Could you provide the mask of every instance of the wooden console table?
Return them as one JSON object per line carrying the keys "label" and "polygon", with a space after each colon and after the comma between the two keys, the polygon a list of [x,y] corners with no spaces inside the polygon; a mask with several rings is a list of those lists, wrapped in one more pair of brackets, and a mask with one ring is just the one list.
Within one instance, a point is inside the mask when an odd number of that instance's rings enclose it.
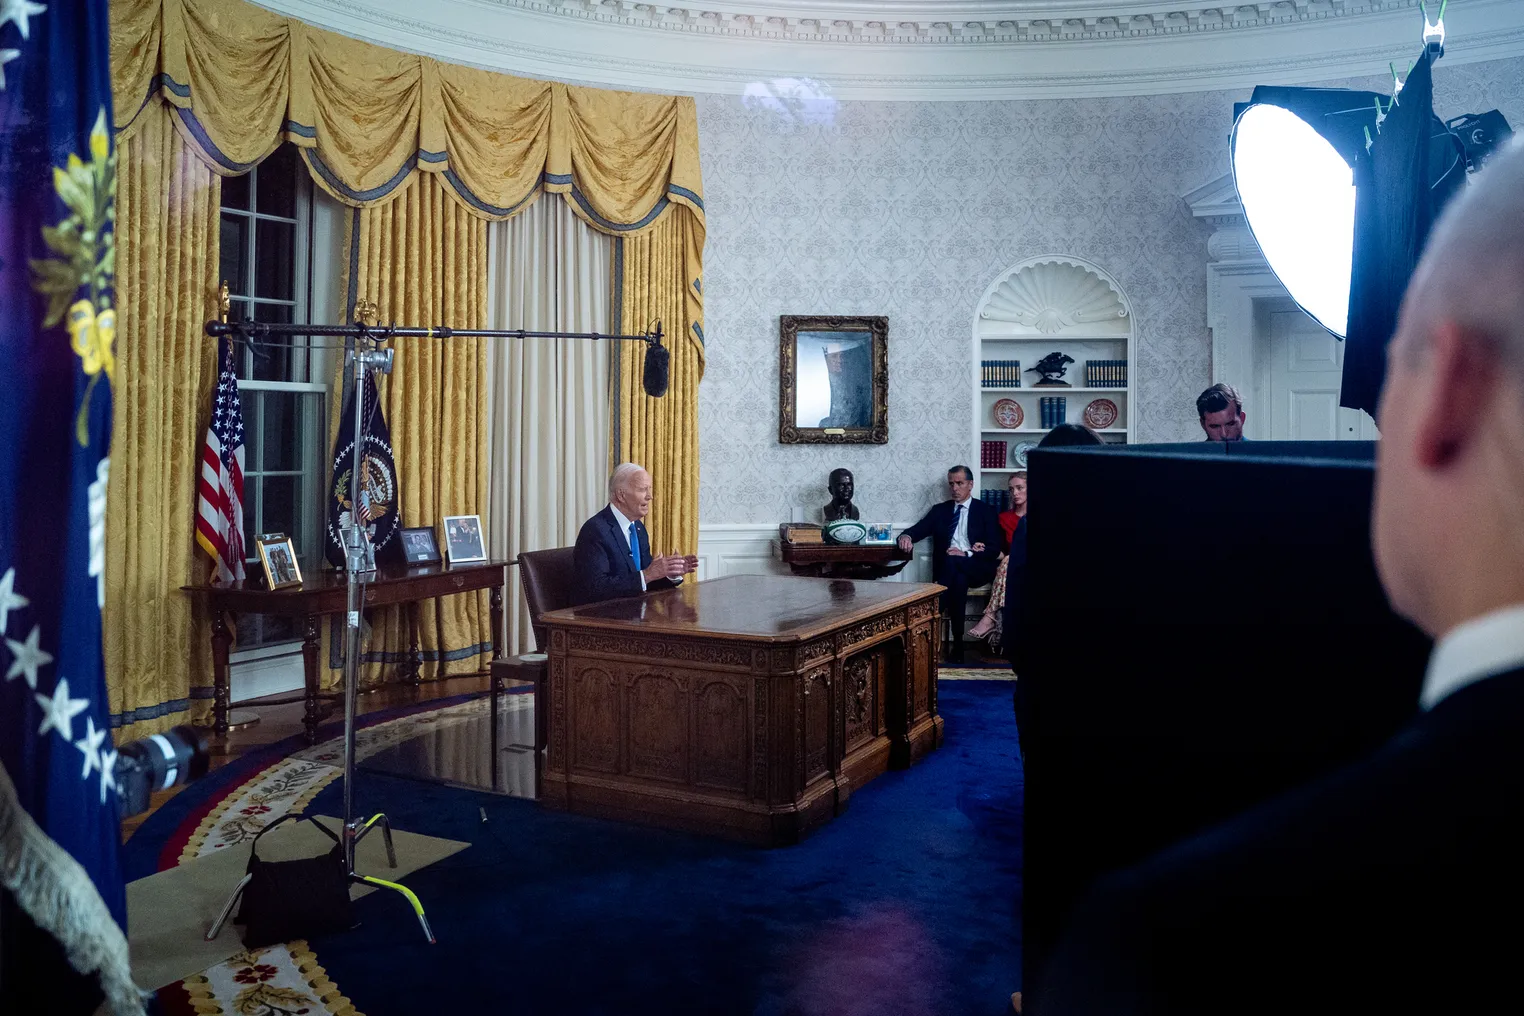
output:
{"label": "wooden console table", "polygon": [[782,561],[788,564],[793,574],[814,577],[860,579],[876,579],[896,575],[913,558],[913,552],[901,550],[896,544],[881,545],[800,544],[777,540],[774,544]]}
{"label": "wooden console table", "polygon": [[[212,647],[214,663],[214,732],[219,736],[227,734],[230,691],[229,657],[232,635],[225,618],[228,611],[297,617],[302,624],[305,685],[302,699],[305,703],[304,726],[308,743],[315,743],[320,699],[338,697],[320,692],[320,617],[344,613],[347,606],[347,575],[341,571],[320,570],[308,577],[300,586],[271,590],[235,582],[227,585],[207,584],[182,587],[185,591],[205,601],[212,618]],[[502,598],[507,562],[493,561],[482,563],[381,568],[366,581],[364,606],[407,605],[409,609],[410,657],[401,664],[401,677],[408,683],[417,684],[422,660],[419,647],[417,605],[421,600],[489,588],[494,660],[500,657],[499,635],[502,617]]]}
{"label": "wooden console table", "polygon": [[942,743],[936,688],[939,585],[745,575],[683,585],[675,589],[546,613],[541,619],[550,631],[549,742],[541,795],[545,806],[619,819],[645,821],[770,845],[790,844],[843,811],[853,790],[890,768],[903,768]]}

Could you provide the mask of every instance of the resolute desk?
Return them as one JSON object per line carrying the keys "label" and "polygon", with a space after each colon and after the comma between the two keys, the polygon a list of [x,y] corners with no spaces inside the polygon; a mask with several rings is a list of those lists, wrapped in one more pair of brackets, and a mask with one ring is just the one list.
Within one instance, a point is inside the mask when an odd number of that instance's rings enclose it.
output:
{"label": "resolute desk", "polygon": [[540,800],[547,806],[611,818],[655,823],[772,846],[793,843],[843,811],[853,790],[890,768],[904,768],[942,743],[943,722],[937,711],[938,585],[747,575],[686,584],[676,589],[546,613],[542,618],[549,630],[549,742]]}

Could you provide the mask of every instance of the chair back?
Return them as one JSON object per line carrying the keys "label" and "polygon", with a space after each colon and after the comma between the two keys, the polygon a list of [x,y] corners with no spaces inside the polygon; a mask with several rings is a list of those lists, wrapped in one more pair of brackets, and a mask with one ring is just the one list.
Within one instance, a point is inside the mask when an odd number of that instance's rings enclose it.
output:
{"label": "chair back", "polygon": [[548,652],[548,632],[539,619],[543,613],[573,606],[574,547],[559,548],[521,553],[518,558],[521,581],[530,617],[537,651]]}

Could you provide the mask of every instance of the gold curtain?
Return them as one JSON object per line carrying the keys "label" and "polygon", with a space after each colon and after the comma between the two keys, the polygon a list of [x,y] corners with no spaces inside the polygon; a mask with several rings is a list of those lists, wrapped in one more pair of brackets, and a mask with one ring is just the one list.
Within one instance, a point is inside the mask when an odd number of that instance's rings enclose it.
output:
{"label": "gold curtain", "polygon": [[118,193],[116,226],[119,362],[107,517],[104,646],[111,714],[124,725],[115,734],[116,743],[156,733],[190,718],[204,721],[210,706],[211,661],[206,618],[179,587],[206,578],[206,560],[194,550],[194,511],[207,408],[216,375],[216,349],[202,331],[214,310],[211,298],[218,266],[220,180],[184,143],[163,103],[156,101],[140,115],[137,131],[118,150]]}
{"label": "gold curtain", "polygon": [[[487,488],[486,339],[397,339],[393,373],[380,379],[381,404],[389,426],[402,497],[401,512],[403,526],[437,525],[445,515],[482,514]],[[350,291],[377,304],[381,321],[415,321],[461,328],[486,328],[487,223],[448,198],[443,181],[431,173],[410,179],[394,202],[358,211],[358,235],[350,236],[359,253]],[[419,605],[423,679],[435,679],[446,670],[458,674],[483,668],[490,657],[492,637],[486,591],[431,600]],[[407,618],[402,610],[375,610],[361,678],[368,684],[383,679],[382,665],[398,661],[410,649]]]}
{"label": "gold curtain", "polygon": [[[112,485],[119,506],[163,471],[174,484],[144,493],[108,552],[108,617],[107,660],[114,710],[136,718],[201,696],[210,677],[205,618],[192,617],[177,588],[198,576],[191,543],[196,457],[203,435],[215,348],[201,337],[216,280],[218,176],[244,174],[285,140],[297,145],[316,184],[359,210],[351,292],[378,301],[383,319],[409,324],[485,324],[485,220],[510,218],[543,192],[557,193],[592,227],[624,239],[630,251],[618,290],[630,329],[661,317],[673,351],[672,390],[658,403],[639,395],[641,350],[624,349],[615,441],[618,457],[647,464],[658,484],[657,540],[690,551],[697,541],[696,387],[703,365],[701,276],[704,218],[695,108],[692,98],[604,91],[511,77],[389,50],[320,30],[240,0],[111,0],[113,90],[119,147],[173,150],[181,176],[144,174],[137,199],[121,198],[124,234],[131,213],[141,236],[119,252],[119,278],[140,280],[123,297],[124,317],[136,312],[141,357],[124,368],[117,413],[135,428],[114,463]],[[479,513],[485,496],[484,350],[456,341],[449,351],[402,347],[384,394],[403,486],[405,524],[431,524],[447,513]],[[420,628],[426,654],[480,656],[486,613],[482,602],[454,596],[432,605]],[[398,619],[379,621],[370,649],[382,661],[407,644]],[[192,176],[204,181],[203,226],[185,206]],[[161,440],[149,440],[147,422],[160,419]]]}
{"label": "gold curtain", "polygon": [[637,343],[621,343],[612,447],[616,460],[642,464],[652,476],[654,492],[650,528],[654,553],[696,551],[698,535],[698,454],[697,387],[703,373],[702,280],[698,269],[703,245],[703,224],[685,209],[675,209],[652,229],[622,240],[616,253],[616,286],[619,290],[617,331],[644,330],[662,321],[670,351],[669,392],[662,398],[645,395],[642,381],[647,348]]}

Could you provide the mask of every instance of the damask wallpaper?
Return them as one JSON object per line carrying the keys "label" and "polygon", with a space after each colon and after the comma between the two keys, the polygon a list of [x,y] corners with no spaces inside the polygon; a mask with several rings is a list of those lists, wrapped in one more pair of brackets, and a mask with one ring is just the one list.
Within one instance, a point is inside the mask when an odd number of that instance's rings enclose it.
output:
{"label": "damask wallpaper", "polygon": [[[1210,379],[1205,283],[1207,225],[1194,220],[1180,195],[1225,173],[1232,104],[1248,93],[1214,92],[1130,98],[977,102],[840,102],[796,88],[784,99],[701,94],[697,101],[708,227],[705,273],[707,368],[700,390],[701,523],[786,522],[793,507],[806,507],[817,521],[829,470],[843,464],[856,473],[858,506],[872,520],[913,520],[944,494],[944,469],[975,457],[971,434],[972,318],[977,301],[996,275],[1022,258],[1047,253],[1072,254],[1096,263],[1119,281],[1136,311],[1135,440],[1147,442],[1198,440],[1193,400]],[[781,314],[887,315],[889,319],[889,444],[879,446],[786,446],[778,444],[778,319]],[[1436,111],[1442,118],[1497,107],[1524,133],[1524,59],[1436,67]],[[1390,81],[1339,82],[1388,91]]]}

